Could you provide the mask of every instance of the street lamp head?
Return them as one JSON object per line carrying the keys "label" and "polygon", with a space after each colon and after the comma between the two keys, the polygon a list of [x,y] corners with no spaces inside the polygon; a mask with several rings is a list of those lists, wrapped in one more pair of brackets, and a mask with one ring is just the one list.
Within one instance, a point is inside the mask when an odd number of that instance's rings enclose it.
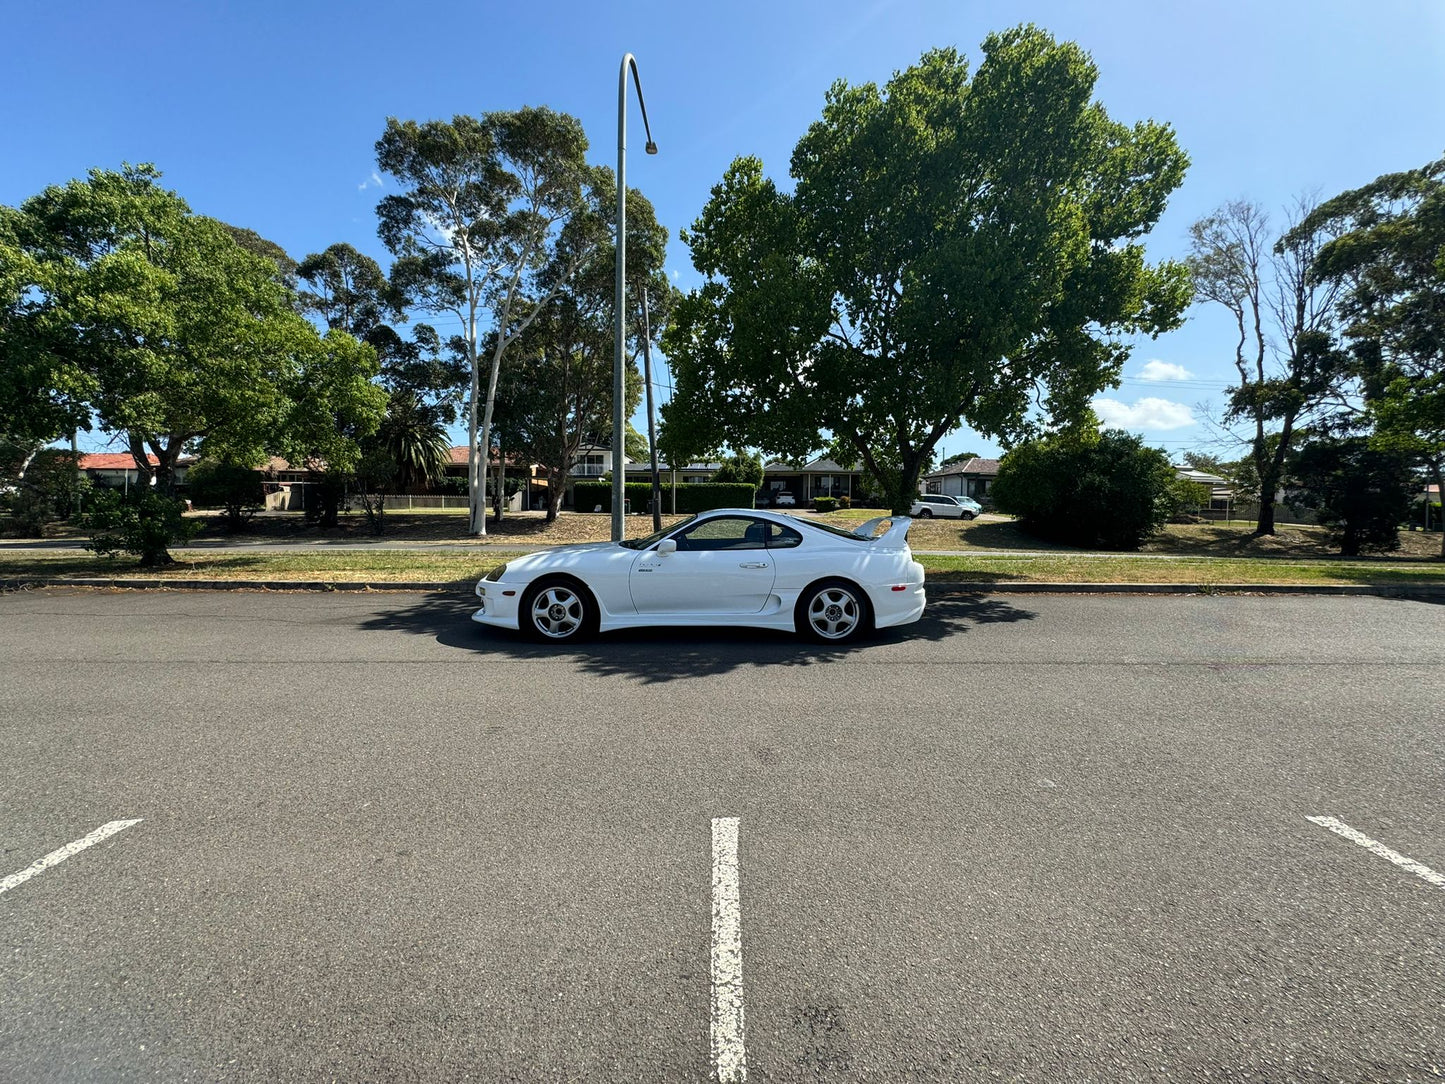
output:
{"label": "street lamp head", "polygon": [[645,145],[645,152],[650,155],[656,155],[658,151],[656,143],[650,140]]}

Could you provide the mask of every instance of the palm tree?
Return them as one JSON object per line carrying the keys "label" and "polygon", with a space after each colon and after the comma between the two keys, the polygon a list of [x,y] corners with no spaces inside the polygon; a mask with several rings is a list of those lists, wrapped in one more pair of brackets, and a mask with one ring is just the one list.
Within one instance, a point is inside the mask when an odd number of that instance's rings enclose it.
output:
{"label": "palm tree", "polygon": [[380,447],[397,466],[396,480],[400,491],[407,492],[442,476],[448,457],[450,442],[445,429],[440,423],[433,409],[422,404],[409,392],[392,393],[376,439]]}

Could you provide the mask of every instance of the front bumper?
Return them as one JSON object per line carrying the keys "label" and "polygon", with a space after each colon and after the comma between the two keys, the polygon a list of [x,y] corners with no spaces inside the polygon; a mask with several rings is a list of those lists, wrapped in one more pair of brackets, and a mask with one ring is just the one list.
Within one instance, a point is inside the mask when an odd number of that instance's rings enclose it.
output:
{"label": "front bumper", "polygon": [[478,623],[502,628],[519,629],[519,611],[521,588],[498,581],[481,580],[477,584],[474,591],[481,606],[471,616],[471,620]]}

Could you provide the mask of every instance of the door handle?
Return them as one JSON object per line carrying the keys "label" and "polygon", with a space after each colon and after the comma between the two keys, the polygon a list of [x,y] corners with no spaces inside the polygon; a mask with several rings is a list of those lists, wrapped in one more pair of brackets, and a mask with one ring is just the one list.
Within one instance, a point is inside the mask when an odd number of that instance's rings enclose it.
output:
{"label": "door handle", "polygon": [[764,569],[769,567],[768,562],[743,562],[739,567],[747,569]]}

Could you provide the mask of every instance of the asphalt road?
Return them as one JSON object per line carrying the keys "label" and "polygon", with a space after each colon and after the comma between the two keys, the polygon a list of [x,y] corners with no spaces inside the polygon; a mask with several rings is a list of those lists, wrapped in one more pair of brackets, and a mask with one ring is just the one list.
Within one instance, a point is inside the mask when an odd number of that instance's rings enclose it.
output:
{"label": "asphalt road", "polygon": [[[0,879],[34,873],[0,893],[0,1080],[706,1081],[717,1075],[712,1048],[713,820],[735,817],[748,1081],[1424,1081],[1445,1079],[1445,890],[1425,875],[1445,873],[1445,605],[1371,598],[1019,596],[935,601],[921,624],[842,651],[749,632],[633,633],[558,652],[472,625],[458,596],[51,591],[0,594]],[[37,873],[32,863],[114,821],[141,820]],[[1306,818],[1332,817],[1402,857],[1397,863]]]}

